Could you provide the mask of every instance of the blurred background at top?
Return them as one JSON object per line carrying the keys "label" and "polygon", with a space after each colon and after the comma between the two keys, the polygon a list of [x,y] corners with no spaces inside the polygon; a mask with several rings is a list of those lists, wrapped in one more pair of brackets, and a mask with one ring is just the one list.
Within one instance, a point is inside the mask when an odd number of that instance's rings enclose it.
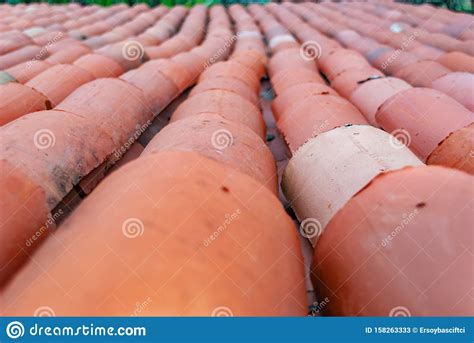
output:
{"label": "blurred background at top", "polygon": [[[73,2],[83,5],[90,5],[94,4],[104,6],[109,6],[120,3],[124,3],[131,6],[138,3],[146,3],[150,6],[164,5],[169,6],[181,5],[190,6],[197,4],[203,4],[210,6],[217,4],[221,4],[226,6],[238,3],[243,5],[254,4],[264,4],[270,2],[285,2],[283,1],[255,0],[173,0],[94,0],[76,0],[72,1],[66,0],[48,0],[44,1],[26,0],[0,0],[0,3],[7,3],[11,4],[24,3],[39,3],[41,2],[53,4],[64,4]],[[474,0],[468,0],[402,0],[396,2],[409,3],[416,5],[429,4],[434,6],[446,8],[455,11],[473,13],[474,5]],[[302,1],[289,1],[292,2],[304,2]],[[321,1],[313,1],[317,3]]]}

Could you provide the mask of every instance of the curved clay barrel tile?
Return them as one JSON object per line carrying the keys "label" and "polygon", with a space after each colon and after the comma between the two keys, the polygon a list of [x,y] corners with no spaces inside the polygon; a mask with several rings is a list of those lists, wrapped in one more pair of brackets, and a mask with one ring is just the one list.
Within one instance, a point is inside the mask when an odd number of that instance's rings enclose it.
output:
{"label": "curved clay barrel tile", "polygon": [[331,87],[335,89],[342,97],[349,98],[353,91],[361,84],[370,80],[384,77],[384,74],[377,69],[370,67],[365,67],[358,69],[348,69],[340,73],[332,79],[330,83]]}
{"label": "curved clay barrel tile", "polygon": [[193,88],[189,95],[190,97],[200,93],[205,92],[211,90],[220,90],[229,91],[239,95],[252,102],[255,106],[259,106],[260,101],[257,95],[247,84],[240,80],[235,78],[229,77],[217,77],[215,78],[208,78],[201,81]]}
{"label": "curved clay barrel tile", "polygon": [[171,117],[171,121],[175,121],[193,115],[203,113],[212,113],[221,115],[225,119],[243,124],[251,129],[261,137],[265,137],[265,133],[266,129],[263,117],[258,108],[249,101],[241,96],[227,91],[213,90],[197,94],[189,98],[178,107]]}
{"label": "curved clay barrel tile", "polygon": [[[31,113],[1,128],[0,133],[3,145],[0,152],[3,159],[21,168],[24,173],[28,172],[35,181],[44,188],[47,195],[48,206],[51,211],[57,204],[71,189],[74,184],[101,162],[111,149],[113,143],[111,137],[95,123],[74,113],[57,110],[51,110]],[[17,132],[22,132],[27,139],[19,140]],[[87,144],[82,141],[91,140]],[[68,149],[64,149],[67,145]]]}
{"label": "curved clay barrel tile", "polygon": [[[236,316],[263,315],[301,316],[307,312],[302,258],[299,248],[299,241],[292,222],[275,196],[250,177],[222,164],[195,153],[185,152],[163,152],[139,158],[129,163],[104,180],[92,194],[81,204],[57,233],[41,247],[35,257],[48,272],[39,275],[37,267],[32,263],[22,270],[4,293],[6,306],[2,308],[4,315],[29,314],[45,302],[59,315],[128,315],[135,307],[137,299],[147,293],[152,300],[142,315],[171,315],[210,316],[221,308]],[[209,239],[221,225],[224,229],[214,240]],[[126,190],[123,186],[132,180],[137,186]],[[201,210],[195,212],[196,202],[200,202]],[[184,217],[177,213],[188,213]]]}
{"label": "curved clay barrel tile", "polygon": [[30,60],[32,61],[23,62],[5,70],[9,74],[15,78],[18,82],[23,84],[27,82],[34,77],[53,66],[51,64],[45,61],[37,60]]}
{"label": "curved clay barrel tile", "polygon": [[60,102],[78,87],[90,81],[94,80],[94,78],[90,73],[83,69],[74,65],[64,64],[59,64],[46,70],[27,82],[25,85],[38,91],[45,95],[52,103],[53,107],[60,103]]}
{"label": "curved clay barrel tile", "polygon": [[23,47],[33,43],[30,37],[21,32],[16,30],[12,30],[7,33],[2,33],[2,37],[0,37],[0,55],[4,55],[15,50],[20,49]]}
{"label": "curved clay barrel tile", "polygon": [[[167,58],[183,51],[189,50],[192,46],[188,40],[183,38],[187,38],[179,33],[173,37],[170,37],[175,33],[175,29],[179,26],[179,22],[177,20],[173,23],[167,23],[166,20],[162,20],[155,26],[149,29],[145,32],[145,36],[139,37],[142,41],[144,37],[149,42],[153,42],[153,44],[148,44],[145,49],[146,54],[150,59]],[[203,26],[206,15],[197,11],[195,6],[185,19],[183,24],[181,27],[181,31],[188,25],[194,23],[194,28],[199,28]],[[202,33],[200,29],[197,29],[198,34],[194,36],[197,39],[201,37]]]}
{"label": "curved clay barrel tile", "polygon": [[58,53],[67,48],[73,46],[80,46],[84,47],[86,46],[79,41],[75,39],[71,38],[63,39],[58,41],[56,37],[54,37],[45,47],[46,51],[48,52],[48,56]]}
{"label": "curved clay barrel tile", "polygon": [[266,29],[266,33],[269,39],[271,42],[274,38],[278,38],[278,41],[273,44],[269,42],[269,46],[276,45],[281,44],[278,42],[295,42],[295,40],[286,28],[279,24],[280,23],[274,22],[276,23],[270,23]]}
{"label": "curved clay barrel tile", "polygon": [[406,66],[398,70],[395,74],[395,76],[402,79],[406,81],[410,84],[415,87],[431,87],[432,82],[437,79],[451,72],[450,70],[439,63],[432,61],[421,61]]}
{"label": "curved clay barrel tile", "polygon": [[463,105],[469,110],[474,111],[474,74],[470,73],[462,72],[453,72],[439,78],[435,80],[431,83],[430,87],[440,91],[450,96],[459,102]]}
{"label": "curved clay barrel tile", "polygon": [[301,67],[307,69],[311,72],[318,72],[316,64],[314,60],[309,60],[302,58],[300,49],[289,49],[278,53],[274,54],[270,59],[268,63],[268,71],[271,78],[273,78],[274,74],[288,68],[292,68]]}
{"label": "curved clay barrel tile", "polygon": [[463,128],[457,130],[452,133],[443,141],[437,147],[428,157],[426,163],[429,165],[440,165],[461,170],[473,175],[474,175],[474,160],[473,156],[474,142],[474,124],[471,124]]}
{"label": "curved clay barrel tile", "polygon": [[[458,38],[464,40],[473,40],[474,38],[474,31],[471,26],[470,28],[468,23],[467,26],[462,28],[462,32],[459,34]],[[470,19],[471,18],[467,19],[470,20]],[[448,26],[447,28],[449,28]]]}
{"label": "curved clay barrel tile", "polygon": [[93,191],[102,179],[107,176],[108,173],[111,173],[122,167],[124,165],[138,158],[143,153],[144,149],[143,145],[139,141],[135,141],[135,143],[131,144],[128,150],[125,151],[120,159],[109,168],[105,169],[105,168],[100,172],[104,175],[91,175],[89,180],[88,178],[83,179],[79,185],[81,189],[84,193],[88,194]]}
{"label": "curved clay barrel tile", "polygon": [[333,216],[342,208],[347,201],[369,183],[376,176],[383,171],[398,169],[407,166],[418,166],[423,164],[408,148],[394,144],[391,136],[385,132],[367,125],[356,125],[345,127],[340,127],[320,134],[309,141],[296,151],[285,170],[282,181],[282,187],[287,199],[291,204],[299,220],[304,223],[306,219],[313,220],[319,225],[318,232],[308,237],[314,245],[317,240],[317,235],[323,232]]}
{"label": "curved clay barrel tile", "polygon": [[48,98],[36,90],[21,84],[14,82],[0,85],[0,126],[4,125],[28,113],[43,110],[51,109],[52,105]]}
{"label": "curved clay barrel tile", "polygon": [[209,59],[203,56],[196,54],[192,49],[189,51],[183,52],[176,55],[169,59],[170,63],[171,62],[179,68],[185,70],[189,73],[190,79],[188,82],[188,87],[194,86],[198,81],[200,75],[206,68]]}
{"label": "curved clay barrel tile", "polygon": [[267,63],[267,58],[265,54],[261,52],[254,50],[249,50],[243,51],[235,50],[231,56],[232,61],[245,65],[245,66],[254,70],[255,74],[259,79],[263,77],[265,73],[265,66]]}
{"label": "curved clay barrel tile", "polygon": [[125,41],[108,45],[105,46],[95,51],[95,53],[111,58],[121,65],[125,70],[128,70],[136,68],[149,59],[145,52],[144,47],[138,42],[132,39]]}
{"label": "curved clay barrel tile", "polygon": [[288,89],[298,84],[303,83],[311,82],[318,83],[325,86],[325,82],[318,72],[314,72],[308,71],[306,68],[297,67],[293,68],[287,68],[280,71],[274,73],[271,79],[272,86],[278,96]]}
{"label": "curved clay barrel tile", "polygon": [[[26,61],[30,60],[41,59],[45,57],[40,55],[42,48],[36,45],[28,45],[21,48],[0,56],[0,70],[4,70]],[[39,56],[39,58],[36,57]]]}
{"label": "curved clay barrel tile", "polygon": [[459,51],[467,54],[471,56],[474,56],[474,50],[473,46],[474,42],[474,39],[471,39],[466,41],[458,43],[452,51]]}
{"label": "curved clay barrel tile", "polygon": [[48,62],[54,64],[65,64],[74,62],[75,60],[84,55],[91,53],[92,51],[90,48],[82,44],[71,44],[66,46],[61,50],[50,55],[46,60]]}
{"label": "curved clay barrel tile", "polygon": [[273,100],[272,105],[272,112],[274,116],[277,121],[284,113],[287,109],[289,110],[294,104],[314,95],[322,95],[327,94],[331,95],[338,96],[338,93],[330,87],[320,83],[310,82],[304,82],[299,83],[286,89]]}
{"label": "curved clay barrel tile", "polygon": [[309,139],[323,132],[325,132],[340,126],[351,124],[367,124],[367,122],[358,110],[348,101],[340,97],[327,94],[321,95],[313,95],[295,103],[285,111],[281,115],[277,122],[277,127],[282,134],[291,152],[294,152]]}
{"label": "curved clay barrel tile", "polygon": [[443,55],[444,51],[440,50],[440,49],[429,46],[424,45],[420,45],[408,50],[422,60],[430,60],[434,61],[438,59],[439,57]]}
{"label": "curved clay barrel tile", "polygon": [[[286,29],[277,27],[274,28],[282,33],[272,34],[271,33],[266,35],[269,37],[268,41],[268,45],[272,52],[277,53],[287,50],[297,49],[299,44],[298,44],[293,36],[282,32],[286,32]],[[268,29],[271,30],[273,29]]]}
{"label": "curved clay barrel tile", "polygon": [[328,296],[330,300],[323,310],[324,314],[334,316],[392,316],[398,312],[413,316],[473,316],[474,301],[469,295],[472,291],[472,256],[470,252],[473,248],[472,231],[472,194],[473,176],[452,169],[431,166],[429,167],[407,168],[380,175],[348,202],[332,219],[316,245],[313,263],[313,280],[319,298]]}
{"label": "curved clay barrel tile", "polygon": [[216,114],[199,114],[173,122],[160,131],[148,144],[143,154],[145,155],[167,150],[188,151],[193,151],[228,165],[252,177],[270,189],[273,193],[277,193],[277,178],[275,161],[272,154],[262,139],[250,129],[238,123],[229,121]]}
{"label": "curved clay barrel tile", "polygon": [[[112,28],[112,24],[109,22],[103,21],[99,21],[101,22],[97,22],[86,25],[80,28],[76,31],[74,33],[77,37],[78,35],[81,39],[85,39],[94,36],[102,34],[105,32],[110,31]],[[72,31],[68,33],[72,34]]]}
{"label": "curved clay barrel tile", "polygon": [[456,50],[455,47],[459,42],[460,41],[456,39],[440,33],[431,33],[427,35],[418,37],[420,38],[423,43],[439,48],[446,51],[451,51]]}
{"label": "curved clay barrel tile", "polygon": [[108,57],[102,55],[91,53],[92,54],[87,54],[80,57],[71,64],[73,64],[87,71],[96,78],[117,77],[124,73],[125,69],[118,63],[114,60]]}
{"label": "curved clay barrel tile", "polygon": [[[241,38],[235,43],[234,48],[232,55],[236,52],[243,52],[247,51],[258,52],[260,56],[259,58],[260,62],[254,62],[254,65],[248,65],[242,62],[241,64],[245,65],[250,68],[257,72],[257,77],[260,73],[257,68],[261,70],[261,67],[256,67],[255,63],[259,64],[266,61],[265,46],[261,38],[255,38],[246,37]],[[235,61],[235,59],[231,56],[231,60]],[[241,63],[238,60],[237,62]]]}
{"label": "curved clay barrel tile", "polygon": [[[1,189],[2,208],[0,215],[1,230],[0,243],[2,247],[0,258],[0,285],[5,282],[32,251],[39,245],[39,241],[47,236],[48,230],[39,230],[48,223],[47,214],[51,212],[82,177],[102,162],[95,156],[105,155],[103,151],[110,147],[112,142],[97,125],[78,116],[67,112],[51,110],[31,113],[0,128],[0,138],[1,142],[0,159],[2,163]],[[28,244],[27,240],[37,234],[37,243]],[[11,187],[21,191],[8,193]],[[33,221],[29,222],[24,219],[34,217]]]}
{"label": "curved clay barrel tile", "polygon": [[219,62],[207,68],[200,76],[199,81],[202,81],[206,79],[211,79],[219,77],[232,77],[244,82],[250,87],[251,87],[254,92],[258,92],[260,88],[260,82],[253,71],[253,70],[239,63],[231,61],[227,61],[225,62]]}
{"label": "curved clay barrel tile", "polygon": [[[26,242],[38,231],[43,227],[47,221],[49,211],[45,193],[40,184],[33,181],[23,172],[21,168],[16,167],[5,160],[1,158],[0,163],[0,181],[2,185],[0,189],[0,216],[1,220],[0,231],[0,241],[2,245],[0,252],[0,287],[3,287],[8,280],[25,260],[27,256],[24,249],[28,247]],[[49,231],[42,231],[44,237]],[[3,137],[0,141],[4,145]],[[2,309],[4,304],[2,301]]]}
{"label": "curved clay barrel tile", "polygon": [[[212,46],[211,48],[211,42],[209,41],[202,45],[196,47],[189,51],[203,58],[207,60],[205,61],[209,61],[216,56],[215,61],[221,61],[225,59],[226,58],[217,54],[214,55],[214,50]],[[204,67],[206,66],[205,64]]]}
{"label": "curved clay barrel tile", "polygon": [[416,63],[420,61],[418,57],[412,53],[404,51],[400,52],[397,50],[391,49],[390,51],[386,51],[380,54],[372,63],[373,66],[377,68],[382,70],[385,74],[389,75],[393,75],[397,73],[401,69],[408,65]]}
{"label": "curved clay barrel tile", "polygon": [[142,67],[127,72],[119,78],[138,88],[143,92],[144,97],[149,105],[155,116],[162,111],[170,102],[181,93],[175,83],[167,77],[161,73],[159,69],[147,68],[145,63]]}
{"label": "curved clay barrel tile", "polygon": [[378,108],[388,99],[394,95],[404,90],[413,88],[406,82],[400,79],[391,77],[377,79],[370,80],[359,85],[352,93],[349,100],[360,110],[370,124],[374,126],[378,126],[375,117]]}
{"label": "curved clay barrel tile", "polygon": [[159,59],[157,60],[153,60],[146,63],[141,67],[144,70],[146,70],[151,73],[158,71],[174,82],[180,92],[180,93],[189,87],[192,83],[196,81],[194,77],[191,72],[180,67],[180,65],[170,59]]}
{"label": "curved clay barrel tile", "polygon": [[360,69],[370,67],[370,65],[365,58],[359,53],[353,50],[345,49],[341,48],[334,51],[330,54],[318,60],[318,65],[322,71],[328,79],[333,80],[337,76],[343,72],[347,70],[354,69]]}
{"label": "curved clay barrel tile", "polygon": [[[96,127],[101,128],[111,137],[115,148],[121,147],[139,129],[152,119],[151,109],[143,95],[140,89],[122,80],[114,78],[105,78],[92,81],[80,87],[73,92],[54,108],[60,110],[76,114],[96,125]],[[113,149],[109,149],[109,154],[112,154]]]}
{"label": "curved clay barrel tile", "polygon": [[146,53],[150,59],[154,59],[169,58],[177,54],[191,49],[193,46],[189,41],[189,40],[184,37],[177,35],[157,46],[150,46],[145,49]]}
{"label": "curved clay barrel tile", "polygon": [[34,37],[32,38],[35,44],[39,46],[47,46],[48,44],[48,50],[49,52],[51,46],[58,44],[61,40],[69,40],[71,39],[65,32],[52,30],[54,31],[49,31],[39,36]]}
{"label": "curved clay barrel tile", "polygon": [[[133,32],[124,27],[118,27],[111,31],[110,31],[96,38],[101,38],[106,41],[105,42],[104,46],[105,45],[110,43],[114,43],[119,42],[128,38],[132,36],[134,36]],[[93,49],[94,49],[102,47],[103,45],[97,44],[101,46],[93,47],[89,45],[88,46]],[[94,37],[90,39],[94,39],[96,37]]]}
{"label": "curved clay barrel tile", "polygon": [[[144,46],[145,48],[148,46],[158,45],[161,41],[158,38],[151,34],[147,33],[143,33],[135,37],[137,42],[138,42]],[[103,44],[102,42],[98,42],[95,44]],[[92,37],[91,41],[93,39]]]}
{"label": "curved clay barrel tile", "polygon": [[[474,114],[452,98],[436,90],[427,88],[413,88],[401,92],[391,97],[379,108],[375,117],[378,124],[387,132],[394,132],[403,136],[402,138],[407,141],[409,147],[421,160],[425,161],[428,157],[445,138],[451,133],[470,124],[474,121]],[[445,115],[449,112],[449,116]]]}
{"label": "curved clay barrel tile", "polygon": [[[190,51],[188,52],[183,52],[176,55],[171,58],[171,61],[177,64],[190,73],[196,81],[198,77],[205,68],[205,66],[208,60],[205,58],[194,53]],[[195,82],[193,79],[193,83]]]}
{"label": "curved clay barrel tile", "polygon": [[474,57],[469,55],[462,52],[450,52],[442,55],[435,61],[442,64],[451,70],[456,71],[463,72],[467,72],[474,73]]}
{"label": "curved clay barrel tile", "polygon": [[346,30],[339,31],[334,38],[339,42],[351,49],[355,49],[356,46],[357,48],[357,43],[359,43],[361,39],[365,44],[361,46],[359,52],[363,51],[367,51],[375,45],[374,43],[369,44],[366,42],[370,42],[370,39],[366,37],[363,37],[356,32],[356,31],[348,29],[344,29]]}
{"label": "curved clay barrel tile", "polygon": [[[364,51],[364,56],[366,57],[370,64],[377,68],[383,69],[383,65],[378,66],[374,64],[379,59],[381,55],[387,52],[391,52],[392,53],[394,52],[393,48],[390,47],[386,45],[382,45],[377,43],[376,44],[365,52]],[[387,61],[382,61],[385,62]]]}
{"label": "curved clay barrel tile", "polygon": [[[87,39],[83,41],[83,44],[94,50],[98,49],[112,42],[107,39],[108,38],[104,36],[106,35],[102,35],[100,36],[96,36],[88,38]],[[126,37],[123,38],[123,39],[119,39],[121,40],[125,39]]]}

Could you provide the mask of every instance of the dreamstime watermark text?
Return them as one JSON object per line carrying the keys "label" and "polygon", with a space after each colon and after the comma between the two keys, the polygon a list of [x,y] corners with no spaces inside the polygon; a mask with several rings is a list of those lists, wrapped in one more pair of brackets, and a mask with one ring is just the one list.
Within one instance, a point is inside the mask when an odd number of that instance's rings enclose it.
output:
{"label": "dreamstime watermark text", "polygon": [[391,231],[389,235],[384,238],[381,243],[382,248],[383,247],[387,247],[393,239],[411,223],[418,214],[419,213],[418,209],[414,209],[414,211],[413,211],[408,214],[404,214],[403,217],[402,221],[400,223],[395,229]]}
{"label": "dreamstime watermark text", "polygon": [[59,209],[58,211],[50,215],[46,222],[31,236],[25,241],[25,245],[28,247],[32,246],[35,242],[41,238],[49,229],[54,228],[56,223],[58,220],[63,214],[63,210]]}
{"label": "dreamstime watermark text", "polygon": [[221,225],[207,238],[203,241],[204,246],[207,247],[215,240],[219,237],[219,235],[225,231],[231,224],[234,221],[239,217],[241,213],[241,209],[237,209],[237,210],[230,214],[225,214],[225,219]]}
{"label": "dreamstime watermark text", "polygon": [[384,70],[396,60],[404,50],[408,48],[411,43],[416,39],[419,34],[416,30],[415,32],[403,41],[400,47],[401,48],[396,49],[387,59],[387,60],[383,62],[381,67]]}

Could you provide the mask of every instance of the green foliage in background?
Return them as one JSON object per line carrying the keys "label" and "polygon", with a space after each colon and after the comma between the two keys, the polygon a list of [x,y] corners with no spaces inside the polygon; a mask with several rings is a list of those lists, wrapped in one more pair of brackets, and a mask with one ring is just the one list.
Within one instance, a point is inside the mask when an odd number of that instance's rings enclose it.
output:
{"label": "green foliage in background", "polygon": [[[222,4],[227,6],[236,3],[246,5],[254,3],[259,4],[264,4],[270,2],[270,0],[160,0],[81,0],[42,0],[38,1],[26,0],[0,0],[0,4],[6,2],[10,4],[24,3],[43,2],[54,4],[66,4],[72,2],[88,5],[95,4],[103,6],[110,6],[119,3],[124,3],[129,5],[133,5],[137,3],[146,3],[150,6],[156,6],[160,4],[170,7],[177,5],[184,5],[190,7],[196,4],[204,4],[207,6],[211,6],[217,4]],[[415,4],[430,4],[435,6],[444,7],[454,11],[460,11],[469,13],[473,13],[473,1],[469,0],[397,0],[401,2]]]}
{"label": "green foliage in background", "polygon": [[421,5],[422,4],[429,4],[440,7],[444,7],[454,11],[458,11],[462,12],[473,13],[474,8],[473,5],[473,1],[469,0],[405,0],[401,2]]}

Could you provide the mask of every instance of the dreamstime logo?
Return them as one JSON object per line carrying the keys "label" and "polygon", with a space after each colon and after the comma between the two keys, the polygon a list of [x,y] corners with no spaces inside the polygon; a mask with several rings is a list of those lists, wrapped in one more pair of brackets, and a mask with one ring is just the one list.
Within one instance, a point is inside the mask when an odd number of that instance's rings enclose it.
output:
{"label": "dreamstime logo", "polygon": [[227,307],[223,306],[219,306],[214,309],[211,314],[212,317],[232,317],[233,315],[233,313],[231,309]]}
{"label": "dreamstime logo", "polygon": [[317,237],[321,234],[322,230],[322,226],[321,224],[317,219],[313,218],[307,218],[301,222],[300,227],[299,229],[302,236],[309,239]]}
{"label": "dreamstime logo", "polygon": [[322,52],[322,48],[320,44],[315,41],[306,41],[301,45],[300,50],[300,54],[303,59],[308,61],[318,59],[321,57]]}
{"label": "dreamstime logo", "polygon": [[142,221],[140,219],[136,218],[129,218],[123,222],[122,229],[123,234],[128,238],[135,238],[144,234],[144,225]]}
{"label": "dreamstime logo", "polygon": [[56,315],[54,311],[51,307],[45,306],[41,306],[35,310],[34,315],[36,317],[55,317]]}
{"label": "dreamstime logo", "polygon": [[8,337],[12,339],[16,339],[23,336],[25,331],[24,327],[22,323],[18,321],[13,321],[8,324],[6,328],[6,333]]}
{"label": "dreamstime logo", "polygon": [[223,150],[229,147],[233,144],[233,136],[231,132],[225,129],[221,129],[214,131],[211,138],[211,142],[214,148],[218,149],[219,150]]}
{"label": "dreamstime logo", "polygon": [[407,307],[401,306],[397,306],[393,308],[392,308],[389,314],[390,317],[411,317],[411,314]]}
{"label": "dreamstime logo", "polygon": [[125,59],[130,61],[134,61],[140,59],[144,56],[144,48],[142,44],[137,41],[128,41],[123,45],[122,50],[122,54]]}
{"label": "dreamstime logo", "polygon": [[46,149],[54,146],[55,144],[55,136],[53,132],[51,130],[47,129],[42,129],[35,132],[33,139],[35,146],[39,149]]}
{"label": "dreamstime logo", "polygon": [[390,141],[390,145],[395,148],[397,149],[401,149],[405,147],[409,147],[411,142],[411,137],[408,131],[407,131],[403,129],[397,129],[391,132]]}

